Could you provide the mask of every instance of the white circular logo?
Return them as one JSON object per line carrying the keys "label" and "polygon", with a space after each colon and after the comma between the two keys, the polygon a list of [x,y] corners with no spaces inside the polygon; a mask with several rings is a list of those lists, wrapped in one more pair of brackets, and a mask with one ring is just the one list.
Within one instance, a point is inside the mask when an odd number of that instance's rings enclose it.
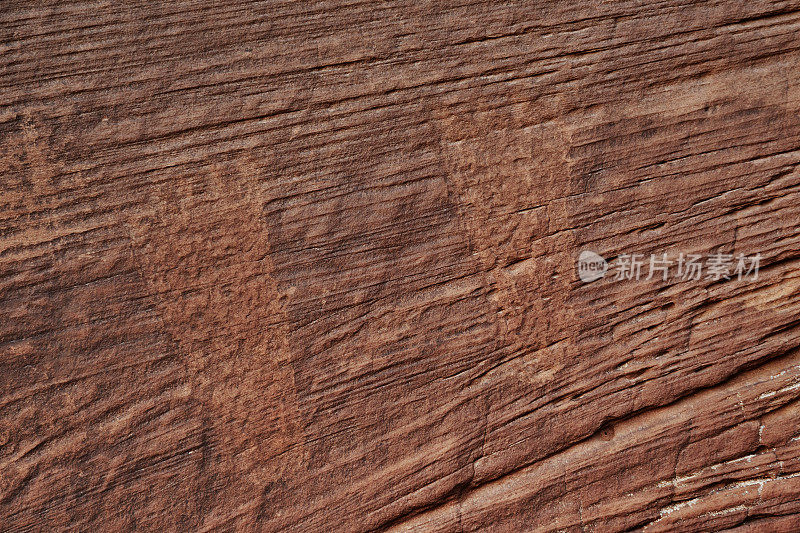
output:
{"label": "white circular logo", "polygon": [[594,252],[586,250],[581,252],[577,264],[579,277],[583,282],[588,283],[603,278],[608,268],[608,262],[601,256]]}

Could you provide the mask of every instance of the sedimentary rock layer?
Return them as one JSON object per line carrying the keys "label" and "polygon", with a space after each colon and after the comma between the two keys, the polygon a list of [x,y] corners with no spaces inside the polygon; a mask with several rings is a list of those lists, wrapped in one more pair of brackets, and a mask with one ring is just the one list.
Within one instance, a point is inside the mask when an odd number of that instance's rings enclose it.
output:
{"label": "sedimentary rock layer", "polygon": [[[781,1],[340,1],[1,1],[0,6],[0,530],[5,531],[733,531],[799,531],[800,513],[800,3]],[[587,249],[613,262],[626,254],[761,255],[759,277],[617,279],[613,271],[591,284],[579,279],[575,260]]]}

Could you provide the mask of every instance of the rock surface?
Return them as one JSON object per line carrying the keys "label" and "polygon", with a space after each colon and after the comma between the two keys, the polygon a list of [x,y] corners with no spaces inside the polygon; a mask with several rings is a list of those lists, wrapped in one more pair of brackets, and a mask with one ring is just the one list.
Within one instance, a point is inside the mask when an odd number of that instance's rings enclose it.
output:
{"label": "rock surface", "polygon": [[[800,529],[800,3],[783,1],[393,1],[383,2],[2,0],[0,15],[0,531],[41,531],[783,531]],[[762,254],[759,279],[578,279],[575,260],[583,249],[617,260],[621,254]]]}

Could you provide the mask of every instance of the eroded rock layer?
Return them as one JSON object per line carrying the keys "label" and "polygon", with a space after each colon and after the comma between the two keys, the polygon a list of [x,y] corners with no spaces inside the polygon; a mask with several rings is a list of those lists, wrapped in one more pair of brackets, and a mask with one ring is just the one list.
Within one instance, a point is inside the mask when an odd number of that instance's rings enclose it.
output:
{"label": "eroded rock layer", "polygon": [[[385,1],[1,1],[0,15],[0,531],[719,531],[800,531],[800,3],[789,1]],[[579,279],[576,261],[584,249],[617,261],[626,254],[761,255],[759,277],[617,279],[613,271],[591,284]]]}

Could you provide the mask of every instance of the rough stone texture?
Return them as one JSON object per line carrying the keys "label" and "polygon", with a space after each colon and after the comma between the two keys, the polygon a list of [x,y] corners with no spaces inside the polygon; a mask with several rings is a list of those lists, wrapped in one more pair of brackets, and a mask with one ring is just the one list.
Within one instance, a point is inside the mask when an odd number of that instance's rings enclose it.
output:
{"label": "rough stone texture", "polygon": [[[800,2],[636,0],[541,1],[215,1],[3,0],[0,4],[0,531],[709,531],[800,532]],[[763,256],[759,281],[602,280],[585,285],[576,276],[575,259],[586,248],[612,259],[622,253],[743,253]]]}

